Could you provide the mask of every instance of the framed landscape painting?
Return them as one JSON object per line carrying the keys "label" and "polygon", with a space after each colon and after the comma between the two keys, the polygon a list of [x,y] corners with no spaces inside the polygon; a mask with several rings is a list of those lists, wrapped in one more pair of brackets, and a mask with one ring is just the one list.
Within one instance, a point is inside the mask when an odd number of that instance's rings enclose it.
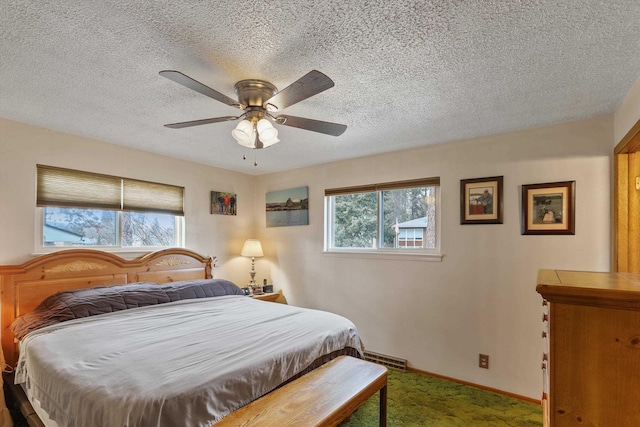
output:
{"label": "framed landscape painting", "polygon": [[266,193],[266,227],[272,227],[304,225],[309,225],[308,206],[308,186],[289,189]]}
{"label": "framed landscape painting", "polygon": [[575,181],[522,185],[522,234],[539,235],[563,234],[568,235],[575,235]]}
{"label": "framed landscape painting", "polygon": [[461,199],[460,204],[460,220],[461,224],[503,224],[503,176],[495,176],[497,177],[479,178],[461,180],[460,195]]}

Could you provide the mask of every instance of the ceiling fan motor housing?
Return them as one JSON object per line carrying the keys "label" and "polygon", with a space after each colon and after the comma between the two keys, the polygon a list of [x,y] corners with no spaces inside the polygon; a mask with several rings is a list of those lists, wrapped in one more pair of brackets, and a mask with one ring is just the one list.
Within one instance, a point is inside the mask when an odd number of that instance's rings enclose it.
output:
{"label": "ceiling fan motor housing", "polygon": [[243,80],[236,83],[234,87],[235,91],[238,96],[238,101],[243,105],[249,107],[256,107],[263,108],[265,103],[277,93],[277,88],[272,84],[263,80],[251,79]]}

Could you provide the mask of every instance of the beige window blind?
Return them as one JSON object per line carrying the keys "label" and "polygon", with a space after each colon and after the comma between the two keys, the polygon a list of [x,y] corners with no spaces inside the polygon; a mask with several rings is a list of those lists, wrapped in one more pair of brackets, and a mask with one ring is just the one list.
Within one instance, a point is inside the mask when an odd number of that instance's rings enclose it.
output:
{"label": "beige window blind", "polygon": [[37,206],[42,207],[46,206],[92,208],[113,209],[117,210],[121,208],[121,179],[116,177],[48,166],[37,165]]}
{"label": "beige window blind", "polygon": [[345,187],[329,189],[325,189],[325,196],[334,196],[339,195],[359,193],[401,189],[408,188],[414,188],[438,186],[440,185],[440,177],[433,177],[431,178],[423,178],[419,179],[390,182],[357,186]]}
{"label": "beige window blind", "polygon": [[124,178],[123,181],[123,209],[133,211],[147,211],[170,213],[176,215],[183,215],[183,198],[184,188],[176,186],[129,179]]}
{"label": "beige window blind", "polygon": [[37,206],[42,207],[48,206],[86,208],[99,208],[103,209],[168,213],[176,215],[184,215],[183,203],[184,199],[184,188],[171,185],[142,181],[119,177],[75,170],[42,165],[37,165]]}

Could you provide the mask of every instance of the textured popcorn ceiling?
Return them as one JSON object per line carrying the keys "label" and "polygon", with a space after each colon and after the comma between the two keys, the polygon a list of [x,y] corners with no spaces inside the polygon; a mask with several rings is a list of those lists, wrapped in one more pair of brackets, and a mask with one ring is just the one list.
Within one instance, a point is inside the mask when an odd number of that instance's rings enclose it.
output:
{"label": "textured popcorn ceiling", "polygon": [[[260,174],[338,160],[614,113],[640,72],[640,1],[636,0],[491,0],[405,1],[353,0],[279,1],[51,0],[28,1],[3,0],[0,6],[0,117],[251,174]],[[251,151],[238,145],[229,134],[237,122],[228,122],[175,130],[162,127],[166,123],[237,114],[236,110],[157,75],[163,69],[175,69],[235,99],[233,84],[241,79],[256,78],[268,80],[281,89],[314,68],[334,79],[335,87],[282,111],[287,114],[347,124],[348,130],[338,138],[280,126],[280,143],[268,149]],[[260,166],[252,166],[255,155]]]}

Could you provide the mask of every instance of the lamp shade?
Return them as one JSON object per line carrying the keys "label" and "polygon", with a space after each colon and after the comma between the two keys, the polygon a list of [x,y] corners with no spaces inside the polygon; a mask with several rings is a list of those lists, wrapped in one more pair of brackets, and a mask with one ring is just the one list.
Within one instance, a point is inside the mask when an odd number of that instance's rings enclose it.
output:
{"label": "lamp shade", "polygon": [[263,147],[266,148],[278,142],[279,142],[278,135],[278,131],[268,120],[263,118],[264,119],[259,120],[256,127],[258,132],[260,141],[263,143]]}
{"label": "lamp shade", "polygon": [[261,244],[259,240],[255,239],[247,239],[244,244],[241,252],[241,256],[246,257],[262,257],[264,256]]}
{"label": "lamp shade", "polygon": [[238,124],[236,128],[232,130],[232,135],[240,145],[251,148],[253,145],[255,138],[254,129],[253,125],[250,121],[246,120],[241,120]]}
{"label": "lamp shade", "polygon": [[257,130],[259,134],[260,139],[264,142],[277,138],[278,131],[273,126],[267,119],[260,119],[257,124]]}

